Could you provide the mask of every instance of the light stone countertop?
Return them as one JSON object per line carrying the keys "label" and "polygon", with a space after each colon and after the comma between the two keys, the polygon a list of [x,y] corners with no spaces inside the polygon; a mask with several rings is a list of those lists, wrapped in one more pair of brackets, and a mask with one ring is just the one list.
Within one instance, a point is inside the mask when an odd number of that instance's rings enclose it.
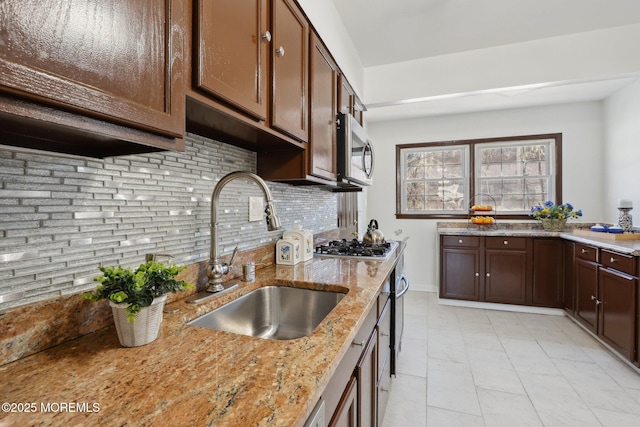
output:
{"label": "light stone countertop", "polygon": [[[271,266],[257,271],[257,280],[251,283],[239,282],[239,289],[197,306],[179,300],[167,305],[158,339],[148,345],[132,348],[121,348],[114,327],[105,328],[0,367],[0,392],[3,402],[34,405],[29,412],[0,412],[0,426],[44,425],[100,425],[287,426],[300,426],[304,424],[370,310],[375,309],[379,292],[406,245],[401,242],[394,255],[385,261],[317,257],[297,266]],[[303,338],[284,341],[268,340],[186,325],[186,322],[256,288],[276,284],[347,292],[346,296],[311,334]],[[58,410],[63,407],[73,407],[76,412]],[[48,403],[54,412],[42,412]]]}

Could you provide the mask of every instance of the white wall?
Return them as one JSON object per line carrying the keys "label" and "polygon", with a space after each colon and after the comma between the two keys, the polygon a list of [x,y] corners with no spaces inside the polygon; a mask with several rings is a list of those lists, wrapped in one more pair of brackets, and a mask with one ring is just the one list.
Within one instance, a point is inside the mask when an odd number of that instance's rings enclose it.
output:
{"label": "white wall", "polygon": [[[631,199],[636,209],[640,208],[640,176],[639,172],[640,164],[640,80],[620,90],[605,101],[604,106],[605,139],[604,166],[605,183],[604,188],[605,221],[617,222],[618,214],[616,207],[618,198]],[[640,214],[636,213],[635,227],[640,226]],[[635,211],[631,211],[632,216]]]}
{"label": "white wall", "polygon": [[640,38],[640,24],[635,24],[496,47],[367,68],[365,72],[366,95],[364,99],[365,104],[394,101],[455,93],[461,93],[542,83],[598,79],[636,73],[640,68],[637,42]]}
{"label": "white wall", "polygon": [[349,82],[361,99],[364,99],[364,69],[354,45],[335,7],[333,1],[303,0],[297,0],[300,5],[336,61]]}
{"label": "white wall", "polygon": [[[604,191],[603,176],[603,106],[601,102],[583,103],[458,115],[443,116],[401,121],[369,123],[368,130],[376,151],[376,167],[374,173],[374,183],[367,193],[367,209],[370,217],[378,219],[380,227],[387,238],[409,238],[405,257],[412,290],[435,290],[437,286],[437,246],[436,220],[395,219],[396,184],[395,149],[396,144],[549,133],[563,132],[563,201],[570,202],[584,211],[583,221],[600,221],[603,216],[602,204]],[[393,232],[402,228],[403,233],[396,237]]]}

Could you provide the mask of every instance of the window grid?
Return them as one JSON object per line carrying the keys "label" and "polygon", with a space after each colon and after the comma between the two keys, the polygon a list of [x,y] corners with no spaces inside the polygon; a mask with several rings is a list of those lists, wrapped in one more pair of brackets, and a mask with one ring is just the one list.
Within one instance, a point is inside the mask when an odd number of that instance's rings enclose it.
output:
{"label": "window grid", "polygon": [[404,184],[402,189],[403,211],[408,212],[454,212],[462,210],[466,204],[466,185],[468,172],[468,148],[463,146],[459,147],[451,146],[444,148],[429,150],[418,149],[406,151],[403,156],[402,167]]}

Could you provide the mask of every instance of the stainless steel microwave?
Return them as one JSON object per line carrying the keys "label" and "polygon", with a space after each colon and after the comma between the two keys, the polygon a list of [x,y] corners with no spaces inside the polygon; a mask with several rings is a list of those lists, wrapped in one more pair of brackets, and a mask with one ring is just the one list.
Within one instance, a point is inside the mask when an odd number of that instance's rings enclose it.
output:
{"label": "stainless steel microwave", "polygon": [[374,166],[375,157],[372,144],[363,128],[351,114],[338,114],[337,127],[338,159],[337,158],[338,174],[338,182],[342,184],[355,184],[365,186],[371,185]]}

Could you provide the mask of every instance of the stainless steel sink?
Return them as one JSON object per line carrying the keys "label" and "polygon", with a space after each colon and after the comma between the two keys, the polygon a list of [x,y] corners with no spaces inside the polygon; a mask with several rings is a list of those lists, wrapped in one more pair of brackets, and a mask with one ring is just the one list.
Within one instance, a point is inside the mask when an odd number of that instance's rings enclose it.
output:
{"label": "stainless steel sink", "polygon": [[310,334],[346,295],[342,293],[281,286],[266,286],[255,290],[188,323],[197,326],[261,338],[277,340],[288,340],[302,337]]}

